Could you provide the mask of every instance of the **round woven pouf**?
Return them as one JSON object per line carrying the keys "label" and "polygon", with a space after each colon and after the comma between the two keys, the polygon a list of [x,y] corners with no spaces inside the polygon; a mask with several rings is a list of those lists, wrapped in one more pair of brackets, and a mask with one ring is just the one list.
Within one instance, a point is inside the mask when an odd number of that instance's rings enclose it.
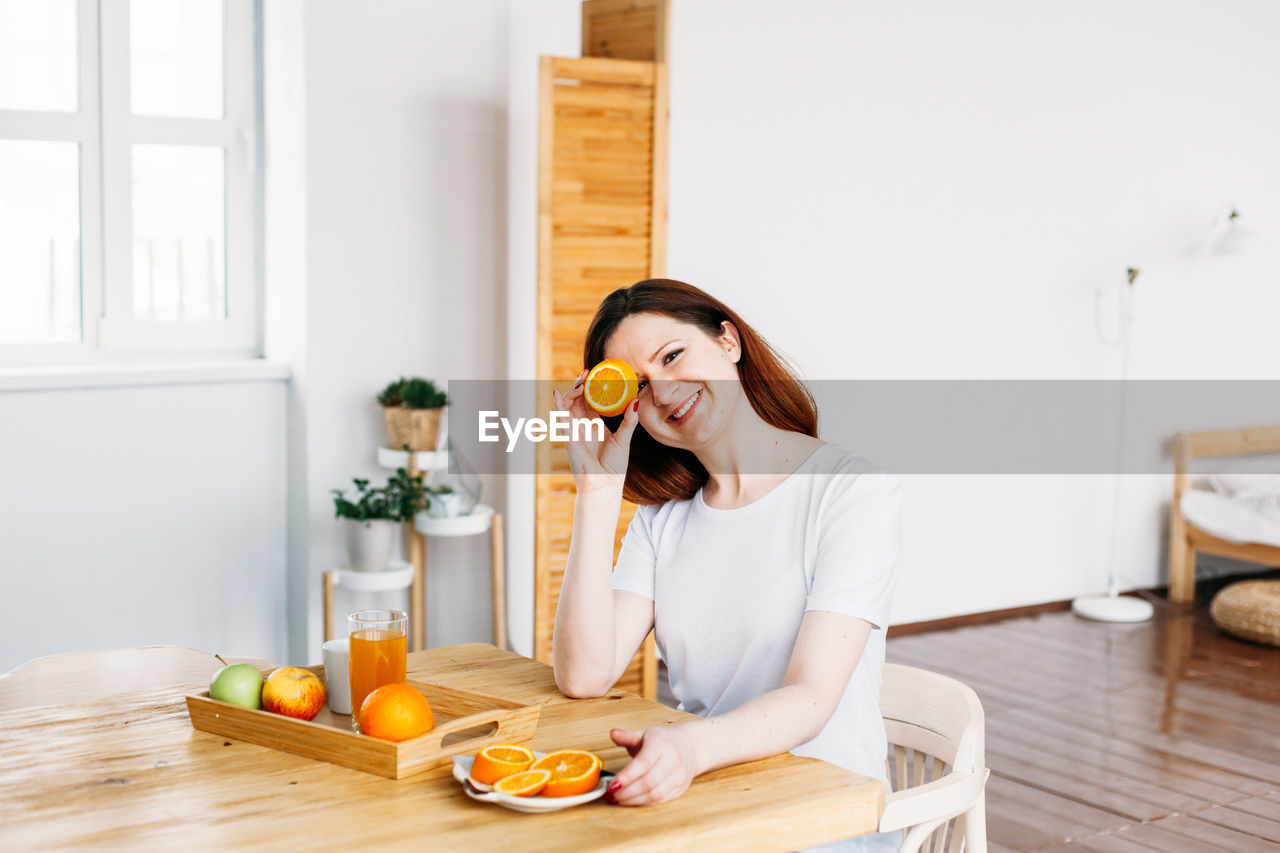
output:
{"label": "round woven pouf", "polygon": [[1220,590],[1213,599],[1210,609],[1211,619],[1219,629],[1231,635],[1256,642],[1280,647],[1280,580],[1253,580],[1234,583]]}

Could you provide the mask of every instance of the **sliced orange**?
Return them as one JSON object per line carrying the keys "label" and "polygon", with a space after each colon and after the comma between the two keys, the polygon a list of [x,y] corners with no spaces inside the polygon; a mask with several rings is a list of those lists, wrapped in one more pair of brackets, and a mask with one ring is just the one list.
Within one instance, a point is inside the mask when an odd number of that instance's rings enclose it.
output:
{"label": "sliced orange", "polygon": [[521,745],[491,745],[482,749],[475,757],[470,776],[473,780],[490,786],[502,779],[530,768],[536,757],[532,751]]}
{"label": "sliced orange", "polygon": [[561,750],[547,754],[532,765],[532,771],[545,770],[551,774],[550,778],[541,794],[547,797],[567,797],[586,793],[596,788],[602,768],[602,761],[596,754],[582,750]]}
{"label": "sliced orange", "polygon": [[551,777],[551,772],[546,770],[529,770],[516,773],[499,780],[493,787],[494,791],[521,797],[532,797],[543,791]]}
{"label": "sliced orange", "polygon": [[603,416],[615,416],[623,413],[628,405],[637,397],[639,390],[636,372],[629,363],[620,359],[606,359],[591,369],[586,379],[584,391],[584,399],[587,405]]}

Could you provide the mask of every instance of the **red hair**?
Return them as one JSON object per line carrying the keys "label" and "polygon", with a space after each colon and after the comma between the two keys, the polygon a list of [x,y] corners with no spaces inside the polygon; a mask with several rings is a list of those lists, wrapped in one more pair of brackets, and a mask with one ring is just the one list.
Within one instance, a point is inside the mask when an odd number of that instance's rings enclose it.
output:
{"label": "red hair", "polygon": [[[738,332],[741,352],[737,365],[740,381],[754,411],[765,422],[777,428],[817,436],[817,407],[810,391],[787,364],[786,360],[737,314],[714,297],[689,284],[671,279],[649,279],[614,291],[602,301],[588,329],[584,349],[584,368],[589,368],[604,359],[607,342],[625,317],[641,313],[659,314],[696,326],[714,340],[724,334],[723,322],[731,322]],[[638,425],[632,439],[623,497],[637,504],[654,504],[691,499],[708,480],[708,473],[692,452],[661,444]],[[616,430],[622,416],[604,419],[611,430]]]}

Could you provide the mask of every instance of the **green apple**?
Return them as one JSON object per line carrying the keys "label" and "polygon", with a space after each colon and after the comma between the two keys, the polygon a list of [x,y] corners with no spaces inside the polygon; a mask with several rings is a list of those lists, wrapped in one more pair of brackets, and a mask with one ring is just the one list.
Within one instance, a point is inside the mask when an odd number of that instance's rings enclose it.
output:
{"label": "green apple", "polygon": [[256,666],[246,663],[227,665],[217,672],[210,683],[209,694],[210,698],[254,709],[260,709],[263,680],[263,676]]}

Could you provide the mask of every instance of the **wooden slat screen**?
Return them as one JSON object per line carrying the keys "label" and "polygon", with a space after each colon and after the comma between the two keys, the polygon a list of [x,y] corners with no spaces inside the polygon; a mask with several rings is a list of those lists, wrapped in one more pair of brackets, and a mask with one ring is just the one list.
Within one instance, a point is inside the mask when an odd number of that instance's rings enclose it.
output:
{"label": "wooden slat screen", "polygon": [[666,62],[666,40],[668,4],[667,0],[586,0],[583,4],[582,37],[582,55],[647,61]]}
{"label": "wooden slat screen", "polygon": [[[651,62],[593,58],[569,59],[542,57],[540,86],[538,376],[566,389],[582,369],[582,349],[588,326],[602,298],[617,288],[657,275],[664,255],[665,187],[655,192],[658,179],[665,185],[665,94],[665,75]],[[550,663],[555,612],[572,530],[574,487],[565,449],[543,442],[538,448],[535,561],[535,659]],[[652,698],[656,696],[656,654],[651,634],[617,686]],[[635,506],[624,503],[615,538],[614,560]],[[538,404],[546,413],[552,405],[549,383]]]}

